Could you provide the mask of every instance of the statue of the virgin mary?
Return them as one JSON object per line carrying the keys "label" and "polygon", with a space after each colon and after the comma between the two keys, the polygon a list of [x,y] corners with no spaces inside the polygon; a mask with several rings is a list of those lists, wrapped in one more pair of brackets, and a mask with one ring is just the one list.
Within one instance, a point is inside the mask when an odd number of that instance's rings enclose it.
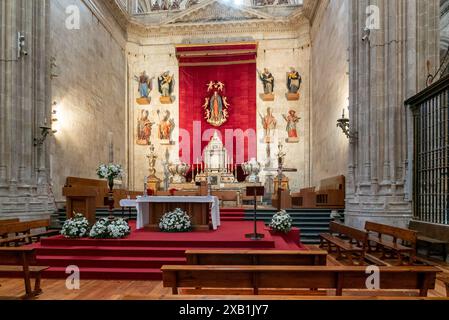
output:
{"label": "statue of the virgin mary", "polygon": [[204,105],[205,113],[205,118],[208,123],[214,126],[219,127],[227,121],[229,115],[227,110],[229,106],[227,102],[227,98],[222,96],[219,92],[223,92],[224,84],[220,82],[212,82],[208,85],[209,87],[208,92],[213,91],[213,94],[209,97],[204,100],[206,100]]}

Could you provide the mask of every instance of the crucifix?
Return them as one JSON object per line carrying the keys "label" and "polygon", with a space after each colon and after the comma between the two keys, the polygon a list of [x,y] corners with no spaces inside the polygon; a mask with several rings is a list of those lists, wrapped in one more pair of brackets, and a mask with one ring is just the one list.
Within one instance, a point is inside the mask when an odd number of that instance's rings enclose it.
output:
{"label": "crucifix", "polygon": [[278,148],[278,152],[277,156],[278,160],[278,168],[265,168],[264,170],[268,172],[277,172],[278,185],[277,192],[278,204],[277,208],[279,212],[282,208],[281,198],[282,194],[282,182],[284,177],[284,172],[296,172],[299,170],[292,168],[285,168],[284,166],[284,162],[286,154],[283,150],[283,146],[282,143],[279,143]]}

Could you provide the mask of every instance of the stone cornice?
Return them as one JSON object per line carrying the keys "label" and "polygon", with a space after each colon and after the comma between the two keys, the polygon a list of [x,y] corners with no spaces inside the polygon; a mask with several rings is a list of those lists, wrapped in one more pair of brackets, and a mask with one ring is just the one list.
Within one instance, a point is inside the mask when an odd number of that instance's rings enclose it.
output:
{"label": "stone cornice", "polygon": [[307,21],[304,16],[303,7],[300,7],[289,16],[284,18],[274,17],[268,14],[260,12],[250,8],[237,8],[225,3],[220,5],[231,7],[242,12],[242,16],[246,15],[249,19],[242,19],[234,20],[230,19],[223,21],[203,21],[188,22],[189,17],[200,13],[204,16],[209,7],[214,11],[212,7],[217,1],[213,0],[206,1],[199,6],[196,6],[182,12],[175,16],[168,19],[161,24],[147,25],[130,16],[119,7],[114,0],[104,0],[118,24],[127,31],[129,37],[146,37],[183,36],[191,36],[207,34],[227,34],[255,32],[299,32],[300,27]]}

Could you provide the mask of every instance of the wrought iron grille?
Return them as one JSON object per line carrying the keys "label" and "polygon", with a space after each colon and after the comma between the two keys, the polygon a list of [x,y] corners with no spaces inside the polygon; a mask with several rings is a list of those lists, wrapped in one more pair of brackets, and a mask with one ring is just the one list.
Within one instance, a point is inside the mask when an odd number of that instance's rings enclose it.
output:
{"label": "wrought iron grille", "polygon": [[448,111],[449,97],[449,77],[445,77],[440,80],[416,96],[406,102],[411,108],[413,115],[414,154],[413,175],[413,198],[414,218],[421,221],[440,224],[449,224],[449,115]]}

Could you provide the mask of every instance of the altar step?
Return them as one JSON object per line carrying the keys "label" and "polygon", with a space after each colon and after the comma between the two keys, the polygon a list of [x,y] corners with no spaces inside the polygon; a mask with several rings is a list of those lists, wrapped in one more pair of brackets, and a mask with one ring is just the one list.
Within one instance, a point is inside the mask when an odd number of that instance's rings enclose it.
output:
{"label": "altar step", "polygon": [[[293,226],[299,228],[301,232],[301,243],[306,244],[319,244],[319,234],[329,232],[329,226],[331,219],[332,210],[318,209],[292,209],[290,210],[286,210],[292,218],[293,222]],[[262,221],[267,224],[271,223],[272,216],[278,211],[274,209],[257,210],[257,220]],[[254,215],[253,210],[245,210],[245,220],[252,220]]]}

